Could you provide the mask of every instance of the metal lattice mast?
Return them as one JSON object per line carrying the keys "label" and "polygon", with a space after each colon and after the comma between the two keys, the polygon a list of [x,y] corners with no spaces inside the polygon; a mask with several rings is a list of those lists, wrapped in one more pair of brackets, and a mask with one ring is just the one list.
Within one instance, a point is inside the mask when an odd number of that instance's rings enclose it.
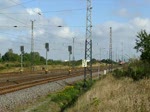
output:
{"label": "metal lattice mast", "polygon": [[112,69],[112,27],[110,27],[110,38],[109,51],[109,60],[111,61],[109,69],[110,72]]}
{"label": "metal lattice mast", "polygon": [[91,61],[87,64],[87,67],[84,67],[84,80],[86,80],[87,72],[87,70],[89,74],[90,72],[90,77],[92,81],[92,16],[91,18],[92,14],[92,0],[87,0],[87,5],[86,20],[86,30],[85,45],[85,58],[86,62],[87,60]]}
{"label": "metal lattice mast", "polygon": [[34,26],[34,21],[31,21],[31,31],[32,29],[31,36],[31,71],[34,71],[34,34],[33,30]]}

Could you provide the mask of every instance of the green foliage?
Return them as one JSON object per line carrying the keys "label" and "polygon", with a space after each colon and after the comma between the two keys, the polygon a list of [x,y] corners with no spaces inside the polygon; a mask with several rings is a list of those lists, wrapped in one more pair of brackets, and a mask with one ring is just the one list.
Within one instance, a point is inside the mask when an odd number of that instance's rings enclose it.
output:
{"label": "green foliage", "polygon": [[[41,59],[41,57],[39,53],[38,52],[34,52],[33,55],[35,64],[39,65],[40,64],[42,63],[40,59]],[[45,61],[44,62],[45,64]]]}
{"label": "green foliage", "polygon": [[113,76],[120,79],[121,78],[124,76],[124,71],[122,70],[117,69],[113,71]]}
{"label": "green foliage", "polygon": [[14,53],[12,52],[14,51],[10,51],[6,52],[2,57],[2,60],[6,62],[7,61],[12,61],[10,62],[19,61],[19,55]]}
{"label": "green foliage", "polygon": [[[14,51],[10,50],[3,55],[1,60],[4,62],[19,62],[20,64],[20,60],[21,56],[17,54],[16,54],[12,52]],[[34,58],[34,63],[37,65],[41,64],[45,64],[45,58],[41,56],[40,55],[38,52],[35,52],[32,54]],[[31,62],[31,53],[24,53],[23,56],[23,61],[25,66],[29,66]],[[16,66],[18,66],[17,64]]]}
{"label": "green foliage", "polygon": [[[49,65],[59,65],[68,66],[69,65],[68,62],[66,62],[59,60],[55,60],[49,59],[48,62]],[[82,60],[79,60],[75,61],[71,61],[70,63],[72,64],[73,62],[74,66],[78,66],[82,64]]]}
{"label": "green foliage", "polygon": [[101,62],[109,64],[113,63],[113,64],[117,63],[112,60],[108,59],[104,59],[102,60],[101,61]]}
{"label": "green foliage", "polygon": [[53,65],[67,65],[67,62],[64,62],[60,60],[55,60],[49,59],[48,62],[48,64]]}
{"label": "green foliage", "polygon": [[92,63],[94,64],[98,61],[96,59],[92,59]]}
{"label": "green foliage", "polygon": [[[20,55],[13,53],[13,50],[11,49],[9,49],[8,52],[5,53],[0,60],[1,63],[7,63],[8,65],[7,64],[6,68],[14,67],[19,67],[20,65],[21,59],[21,55]],[[34,65],[45,65],[46,61],[46,59],[44,57],[40,56],[41,55],[37,52],[32,52],[34,53],[23,53],[23,65],[24,67],[28,67],[31,66],[31,55],[33,58]],[[67,60],[67,62],[59,60],[55,60],[49,59],[48,61],[48,65],[53,65],[51,66],[56,65],[69,66],[69,62]],[[82,65],[82,61],[81,59],[79,60],[70,61],[70,65],[73,66],[71,65],[75,66],[79,66]],[[92,63],[94,64],[98,62],[97,61],[96,59],[92,59]],[[1,69],[3,69],[6,67],[2,67]]]}
{"label": "green foliage", "polygon": [[67,86],[63,91],[59,92],[56,94],[54,94],[50,95],[52,101],[53,101],[60,105],[60,106],[62,110],[62,111],[66,108],[72,105],[76,101],[78,97],[89,89],[90,89],[90,88],[93,84],[95,81],[86,81],[86,89],[83,88],[83,84],[85,83],[81,82],[74,84],[74,86]]}
{"label": "green foliage", "polygon": [[23,56],[23,60],[26,61],[30,61],[31,57],[31,55],[27,53],[24,53]]}
{"label": "green foliage", "polygon": [[[32,54],[34,58],[34,62],[36,65],[45,64],[45,58],[41,56],[40,55],[38,52],[36,52],[32,53]],[[23,55],[23,59],[26,65],[30,64],[28,65],[30,65],[31,61],[31,53],[24,53]]]}
{"label": "green foliage", "polygon": [[121,79],[119,78],[125,77],[129,77],[133,79],[135,81],[145,78],[149,78],[150,76],[150,69],[149,71],[150,64],[149,63],[145,63],[138,61],[131,63],[127,68],[119,69],[114,70],[113,75],[115,77]]}
{"label": "green foliage", "polygon": [[3,70],[7,68],[3,66],[0,66],[0,70]]}
{"label": "green foliage", "polygon": [[70,87],[66,87],[64,91],[58,93],[52,97],[52,101],[57,102],[55,103],[60,103],[58,104],[62,107],[60,108],[66,108],[64,107],[70,103],[70,102],[74,102],[78,96],[78,94],[81,92],[76,88],[73,87],[75,86],[68,86]]}
{"label": "green foliage", "polygon": [[82,64],[82,59],[75,61],[74,64],[76,66],[78,66]]}
{"label": "green foliage", "polygon": [[136,39],[136,44],[135,48],[136,50],[141,52],[141,58],[142,60],[150,62],[150,34],[146,34],[148,33],[144,30],[142,30],[142,31],[138,33],[137,38],[139,39]]}

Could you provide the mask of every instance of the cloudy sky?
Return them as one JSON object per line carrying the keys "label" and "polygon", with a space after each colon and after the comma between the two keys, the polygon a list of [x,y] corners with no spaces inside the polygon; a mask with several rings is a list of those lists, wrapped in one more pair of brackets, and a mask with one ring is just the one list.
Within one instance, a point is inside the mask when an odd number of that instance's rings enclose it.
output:
{"label": "cloudy sky", "polygon": [[[48,58],[51,59],[68,60],[68,49],[67,47],[73,43],[73,37],[75,41],[75,59],[84,59],[84,46],[86,23],[86,0],[0,0],[0,52],[2,55],[6,52],[11,48],[16,53],[20,54],[20,47],[22,44],[25,48],[25,52],[31,52],[31,21],[34,21],[34,29],[33,27],[34,35],[34,51],[39,53],[45,57],[45,43],[48,42],[50,46],[50,50],[48,54]],[[93,57],[98,59],[100,58],[108,58],[109,42],[109,28],[112,27],[112,31],[113,59],[120,58],[122,57],[122,53],[124,58],[134,57],[139,55],[134,49],[137,32],[141,31],[142,29],[146,29],[147,32],[150,32],[150,19],[149,10],[150,0],[92,0],[92,4],[93,8],[92,13],[92,19],[93,27],[92,31],[93,39]],[[101,57],[100,54],[100,48],[101,50]],[[63,27],[57,27],[61,25]]]}

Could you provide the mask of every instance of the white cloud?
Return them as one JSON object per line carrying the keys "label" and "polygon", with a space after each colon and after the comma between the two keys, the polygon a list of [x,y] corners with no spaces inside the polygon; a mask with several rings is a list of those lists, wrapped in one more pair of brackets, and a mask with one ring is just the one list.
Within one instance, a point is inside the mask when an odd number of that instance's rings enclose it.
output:
{"label": "white cloud", "polygon": [[64,38],[70,38],[74,37],[74,33],[70,31],[71,30],[67,27],[63,27],[65,28],[62,28],[57,32],[56,33],[57,36]]}
{"label": "white cloud", "polygon": [[39,37],[45,34],[45,30],[43,29],[38,29],[40,30],[36,30],[35,29],[34,34],[35,37]]}
{"label": "white cloud", "polygon": [[37,15],[37,14],[41,15],[42,13],[41,9],[37,8],[29,8],[25,10],[31,15]]}
{"label": "white cloud", "polygon": [[138,17],[136,18],[135,18],[129,23],[131,23],[141,29],[145,29],[149,31],[150,31],[150,19],[146,18],[142,18]]}
{"label": "white cloud", "polygon": [[144,29],[148,31],[150,31],[150,19],[146,18],[142,18],[139,17],[132,19],[126,22],[121,22],[123,23],[114,21],[108,21],[102,24],[96,26],[93,31],[94,31],[94,35],[97,37],[100,36],[104,36],[109,33],[109,27],[113,27],[112,28],[114,34],[112,35],[121,34],[119,35],[123,34],[125,34],[120,37],[125,37],[123,36],[129,37],[134,34],[138,32],[142,29]]}
{"label": "white cloud", "polygon": [[[43,20],[39,23],[41,27],[40,30],[43,29],[47,32],[43,32],[46,34],[48,31],[48,34],[52,36],[53,37],[58,39],[59,38],[72,38],[74,36],[74,32],[68,27],[67,26],[63,19],[62,19],[58,17],[55,17],[51,18],[49,20],[45,21],[45,19]],[[47,27],[44,27],[45,24]],[[62,27],[59,27],[60,26]]]}
{"label": "white cloud", "polygon": [[[123,44],[124,54],[128,54],[129,56],[133,57],[134,54],[136,54],[136,50],[134,49],[135,43],[135,41],[137,33],[141,31],[141,29],[145,29],[146,31],[150,32],[150,19],[146,18],[141,18],[137,17],[139,18],[135,18],[126,22],[124,22],[108,21],[104,23],[97,25],[93,30],[93,46],[94,52],[99,52],[97,48],[99,47],[104,48],[105,48],[105,55],[106,53],[106,49],[108,53],[109,47],[110,29],[111,26],[112,28],[112,37],[113,53],[116,53],[116,49],[118,50],[117,53],[118,51],[121,55],[122,49],[122,42]],[[103,57],[104,59],[104,56]]]}
{"label": "white cloud", "polygon": [[119,17],[129,19],[133,19],[142,15],[140,11],[129,9],[131,8],[120,8],[122,9],[118,10],[114,13],[116,17],[116,15]]}
{"label": "white cloud", "polygon": [[0,37],[0,42],[4,42],[6,40],[5,37],[4,38],[1,34]]}
{"label": "white cloud", "polygon": [[63,26],[64,24],[64,23],[63,19],[56,17],[52,17],[49,21],[49,23],[57,27],[58,26]]}

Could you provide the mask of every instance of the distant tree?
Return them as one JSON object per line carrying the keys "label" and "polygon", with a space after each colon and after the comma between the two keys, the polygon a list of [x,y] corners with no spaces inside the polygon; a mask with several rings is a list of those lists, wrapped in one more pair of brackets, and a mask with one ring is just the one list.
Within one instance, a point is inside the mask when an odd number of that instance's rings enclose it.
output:
{"label": "distant tree", "polygon": [[31,55],[28,53],[24,53],[23,56],[23,60],[26,61],[30,61],[31,59]]}
{"label": "distant tree", "polygon": [[82,59],[78,60],[73,63],[77,66],[82,65]]}
{"label": "distant tree", "polygon": [[94,64],[98,61],[97,60],[93,58],[92,61],[93,65]]}
{"label": "distant tree", "polygon": [[46,61],[46,59],[44,57],[40,56],[40,61],[41,63],[45,63]]}
{"label": "distant tree", "polygon": [[[34,57],[33,55],[34,59],[33,57],[34,63],[35,64],[44,64],[45,62],[45,58],[41,56],[40,55],[38,52],[35,52],[33,53]],[[24,53],[23,57],[25,62],[31,62],[31,53]]]}
{"label": "distant tree", "polygon": [[115,64],[116,62],[112,60],[108,59],[102,59],[101,62],[104,63],[111,64],[111,63]]}
{"label": "distant tree", "polygon": [[136,46],[134,47],[137,51],[141,52],[141,60],[142,60],[146,61],[150,63],[150,34],[149,34],[144,30],[142,30],[142,31],[138,33],[136,41]]}
{"label": "distant tree", "polygon": [[9,49],[8,52],[7,52],[2,56],[2,60],[5,61],[19,61],[20,58],[18,54],[13,53],[13,50],[11,49]]}
{"label": "distant tree", "polygon": [[0,54],[0,60],[1,58],[1,52]]}
{"label": "distant tree", "polygon": [[2,57],[0,52],[0,63],[2,61]]}

